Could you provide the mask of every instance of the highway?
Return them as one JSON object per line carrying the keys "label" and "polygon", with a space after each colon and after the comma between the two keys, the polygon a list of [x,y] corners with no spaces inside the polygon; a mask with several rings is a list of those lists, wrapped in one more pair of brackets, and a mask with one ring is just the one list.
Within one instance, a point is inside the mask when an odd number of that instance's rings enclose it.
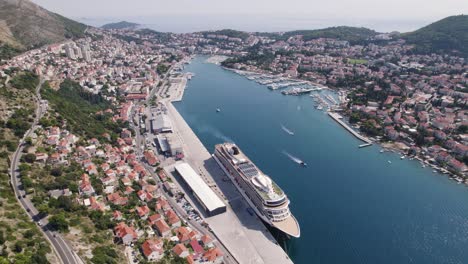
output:
{"label": "highway", "polygon": [[35,129],[40,119],[47,110],[46,105],[41,102],[40,89],[45,80],[41,78],[40,82],[36,88],[36,115],[30,129],[28,130],[20,141],[18,147],[12,157],[10,168],[10,180],[16,197],[23,208],[32,220],[36,222],[48,241],[49,241],[60,260],[61,263],[68,264],[84,264],[84,263],[63,238],[60,234],[52,231],[48,228],[48,222],[46,218],[41,219],[38,211],[34,206],[30,199],[26,195],[26,193],[22,186],[18,168],[24,147],[25,147],[25,139],[31,135]]}

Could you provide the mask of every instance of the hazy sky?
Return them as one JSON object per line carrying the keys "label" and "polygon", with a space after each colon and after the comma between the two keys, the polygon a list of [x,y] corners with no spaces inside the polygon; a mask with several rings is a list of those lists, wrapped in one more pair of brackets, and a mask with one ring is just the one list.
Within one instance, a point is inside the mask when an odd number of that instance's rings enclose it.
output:
{"label": "hazy sky", "polygon": [[54,12],[95,25],[109,21],[123,19],[132,19],[136,22],[152,25],[157,28],[159,23],[163,31],[170,31],[172,22],[174,31],[181,32],[195,30],[199,27],[205,29],[215,29],[229,26],[251,31],[260,30],[273,30],[314,28],[337,25],[367,26],[379,30],[410,30],[447,16],[461,14],[468,14],[468,0],[462,0],[228,0],[92,0],[32,0],[40,5]]}

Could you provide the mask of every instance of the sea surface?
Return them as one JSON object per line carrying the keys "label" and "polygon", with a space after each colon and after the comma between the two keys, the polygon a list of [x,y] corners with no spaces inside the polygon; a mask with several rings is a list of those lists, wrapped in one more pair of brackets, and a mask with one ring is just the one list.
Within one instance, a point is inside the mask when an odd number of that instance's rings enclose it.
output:
{"label": "sea surface", "polygon": [[[267,174],[282,187],[291,200],[290,209],[301,224],[301,238],[289,240],[284,247],[295,263],[399,264],[410,263],[432,264],[468,263],[468,188],[426,168],[422,168],[418,161],[400,160],[399,155],[391,153],[379,153],[380,148],[376,146],[359,149],[358,145],[362,143],[341,127],[323,112],[315,109],[312,98],[308,96],[286,96],[213,64],[205,63],[205,57],[198,57],[185,69],[197,75],[189,82],[182,102],[175,105],[208,150],[212,152],[215,144],[225,141],[233,141]],[[308,168],[303,168],[289,158],[286,152],[308,163]],[[292,137],[282,129],[282,124],[296,134]],[[222,112],[216,113],[218,107]]]}
{"label": "sea surface", "polygon": [[76,20],[86,24],[99,27],[105,24],[124,20],[138,23],[145,27],[158,31],[166,32],[187,33],[201,31],[226,29],[226,28],[251,32],[272,32],[296,30],[311,29],[319,29],[328,27],[345,25],[350,26],[370,28],[379,32],[389,32],[394,31],[407,32],[415,30],[444,17],[418,18],[393,18],[389,19],[340,16],[322,16],[300,15],[296,14],[292,15],[283,14],[283,15],[240,15],[221,14],[217,15],[193,14],[160,14],[153,16],[102,17],[75,17]]}

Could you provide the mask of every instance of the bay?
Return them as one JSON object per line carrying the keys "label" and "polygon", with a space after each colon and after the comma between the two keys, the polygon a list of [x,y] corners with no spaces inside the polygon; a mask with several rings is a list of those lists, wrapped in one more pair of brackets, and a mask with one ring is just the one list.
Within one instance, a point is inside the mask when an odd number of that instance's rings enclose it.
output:
{"label": "bay", "polygon": [[[291,200],[290,209],[301,225],[301,238],[288,240],[284,246],[294,263],[468,263],[468,191],[466,187],[455,183],[443,175],[432,173],[431,169],[421,167],[418,162],[399,159],[399,155],[390,153],[379,154],[379,146],[358,149],[360,142],[321,111],[316,110],[313,106],[313,100],[308,96],[285,96],[214,64],[205,63],[206,57],[198,56],[185,70],[197,74],[189,82],[182,102],[174,104],[208,150],[212,153],[215,144],[232,140],[267,174],[281,186]],[[308,163],[308,168],[303,168],[289,159],[285,152],[297,157]],[[282,124],[296,134],[292,137],[282,129]],[[218,107],[222,112],[216,113]]]}

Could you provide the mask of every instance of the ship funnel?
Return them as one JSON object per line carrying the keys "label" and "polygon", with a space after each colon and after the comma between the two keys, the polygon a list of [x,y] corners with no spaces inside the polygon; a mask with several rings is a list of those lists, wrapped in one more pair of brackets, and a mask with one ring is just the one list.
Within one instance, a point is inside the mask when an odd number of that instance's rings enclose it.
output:
{"label": "ship funnel", "polygon": [[232,146],[233,153],[234,155],[238,155],[240,153],[238,148],[234,146],[233,148]]}

